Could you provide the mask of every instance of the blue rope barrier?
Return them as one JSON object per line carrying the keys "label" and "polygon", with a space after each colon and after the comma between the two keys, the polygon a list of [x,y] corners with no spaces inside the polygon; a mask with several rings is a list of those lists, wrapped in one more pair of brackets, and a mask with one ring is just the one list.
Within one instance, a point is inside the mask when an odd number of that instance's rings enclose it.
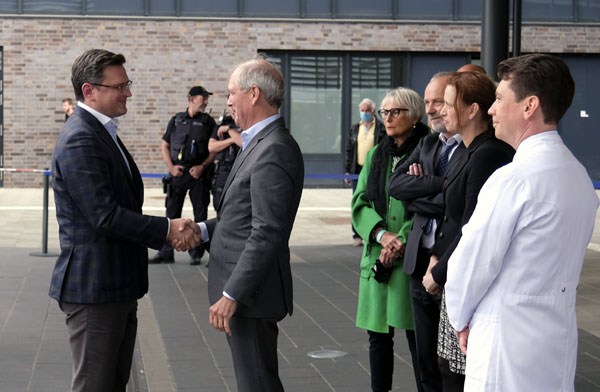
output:
{"label": "blue rope barrier", "polygon": [[[358,179],[359,175],[333,174],[306,174],[304,179],[347,179],[354,180]],[[141,173],[142,178],[161,178],[168,174],[154,173]],[[52,172],[49,170],[43,170],[42,173],[46,176],[51,176]],[[600,189],[600,182],[593,182],[594,188],[596,189]]]}

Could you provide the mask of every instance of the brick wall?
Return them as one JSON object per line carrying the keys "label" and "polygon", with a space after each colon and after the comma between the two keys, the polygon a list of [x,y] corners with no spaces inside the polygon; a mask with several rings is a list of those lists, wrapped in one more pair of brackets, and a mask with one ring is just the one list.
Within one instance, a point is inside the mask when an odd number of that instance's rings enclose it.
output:
{"label": "brick wall", "polygon": [[[61,98],[74,96],[70,82],[70,67],[75,58],[85,50],[98,47],[124,54],[127,58],[126,69],[134,82],[128,114],[122,118],[120,135],[137,162],[142,172],[167,172],[159,152],[160,138],[168,120],[176,112],[186,108],[186,93],[191,85],[201,84],[214,93],[209,106],[216,116],[223,110],[226,98],[226,86],[230,70],[233,65],[252,56],[259,50],[307,50],[414,51],[480,51],[480,27],[474,24],[324,23],[302,22],[203,21],[84,19],[11,18],[0,20],[0,43],[4,50],[4,167],[29,168],[49,167],[53,147],[64,118],[61,108]],[[522,51],[600,53],[600,27],[580,26],[574,27],[523,26]],[[4,187],[36,187],[41,185],[41,175],[8,173],[4,177]],[[147,186],[159,186],[159,180],[146,180]]]}

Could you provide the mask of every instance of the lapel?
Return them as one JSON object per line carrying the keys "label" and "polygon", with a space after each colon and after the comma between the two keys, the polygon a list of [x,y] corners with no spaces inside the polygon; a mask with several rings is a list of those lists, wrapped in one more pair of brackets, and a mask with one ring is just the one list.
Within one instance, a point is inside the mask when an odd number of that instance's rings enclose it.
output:
{"label": "lapel", "polygon": [[129,171],[125,164],[124,166],[127,171],[128,175],[130,169],[131,175],[127,177],[131,178],[130,179],[130,183],[133,187],[138,202],[140,206],[143,204],[143,184],[140,172],[133,158],[130,154],[125,146],[122,142],[118,135],[117,140],[126,157],[129,164]]}
{"label": "lapel", "polygon": [[106,149],[112,153],[112,162],[118,162],[118,164],[124,172],[128,184],[136,196],[136,200],[140,202],[140,190],[144,188],[140,185],[141,181],[140,174],[131,156],[117,135],[118,142],[129,162],[131,171],[131,175],[116,144],[104,126],[100,122],[99,120],[90,113],[77,106],[76,111],[87,124],[90,124],[93,130],[98,136],[104,144]]}
{"label": "lapel", "polygon": [[451,168],[444,185],[444,190],[461,174],[464,168],[467,164],[469,160],[471,155],[487,140],[493,137],[493,132],[487,130],[476,137],[472,142],[468,148],[465,148],[463,143],[459,146],[455,152],[455,155],[458,151],[459,153],[458,148],[463,148],[463,151],[460,151],[461,154],[459,157],[452,156],[451,163],[455,158],[460,158],[456,162]]}
{"label": "lapel", "polygon": [[217,207],[217,212],[221,211],[220,210],[227,191],[236,174],[239,169],[251,154],[254,149],[258,144],[261,141],[277,128],[286,127],[283,118],[279,118],[268,125],[255,136],[244,150],[240,151],[234,162],[230,173],[225,184]]}

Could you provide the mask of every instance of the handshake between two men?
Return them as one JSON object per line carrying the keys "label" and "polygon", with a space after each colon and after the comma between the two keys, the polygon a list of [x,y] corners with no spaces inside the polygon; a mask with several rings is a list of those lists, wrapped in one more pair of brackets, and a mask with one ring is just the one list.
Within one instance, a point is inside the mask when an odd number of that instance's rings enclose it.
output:
{"label": "handshake between two men", "polygon": [[200,227],[192,220],[187,218],[170,219],[170,230],[168,234],[167,239],[176,251],[186,251],[194,248],[198,246],[202,243],[202,235]]}

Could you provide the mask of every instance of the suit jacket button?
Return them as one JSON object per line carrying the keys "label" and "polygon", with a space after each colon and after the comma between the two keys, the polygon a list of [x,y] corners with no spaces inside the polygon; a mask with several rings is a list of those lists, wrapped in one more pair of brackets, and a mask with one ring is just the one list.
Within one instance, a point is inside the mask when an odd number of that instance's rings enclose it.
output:
{"label": "suit jacket button", "polygon": [[439,233],[439,238],[444,238],[444,233],[442,232]]}
{"label": "suit jacket button", "polygon": [[445,223],[446,222],[448,221],[448,217],[446,216],[445,215],[443,219]]}

